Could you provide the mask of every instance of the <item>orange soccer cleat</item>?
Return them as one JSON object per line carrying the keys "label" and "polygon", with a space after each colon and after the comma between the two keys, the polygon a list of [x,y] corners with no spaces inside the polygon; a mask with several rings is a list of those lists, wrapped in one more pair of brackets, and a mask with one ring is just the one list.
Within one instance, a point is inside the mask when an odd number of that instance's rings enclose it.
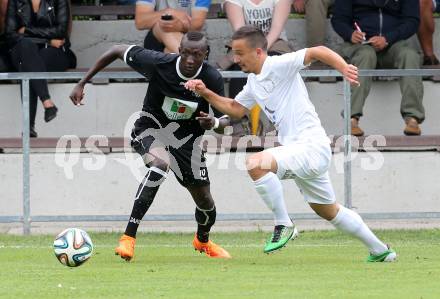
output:
{"label": "orange soccer cleat", "polygon": [[134,250],[136,239],[127,235],[124,234],[119,240],[119,246],[115,248],[115,254],[119,256],[127,261],[129,261],[133,258],[134,254]]}
{"label": "orange soccer cleat", "polygon": [[195,235],[193,242],[194,249],[197,250],[201,252],[205,252],[207,256],[214,258],[231,258],[231,255],[224,249],[218,245],[209,240],[208,242],[204,243],[200,242],[197,237],[197,235]]}

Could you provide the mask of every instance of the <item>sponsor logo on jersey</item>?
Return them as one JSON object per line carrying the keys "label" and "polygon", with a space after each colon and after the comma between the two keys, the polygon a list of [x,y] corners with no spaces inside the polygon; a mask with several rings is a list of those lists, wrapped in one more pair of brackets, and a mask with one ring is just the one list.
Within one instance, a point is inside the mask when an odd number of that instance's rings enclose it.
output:
{"label": "sponsor logo on jersey", "polygon": [[178,113],[182,114],[185,113],[186,109],[186,106],[183,104],[176,101],[175,101],[172,103],[171,112]]}
{"label": "sponsor logo on jersey", "polygon": [[181,120],[190,119],[195,111],[197,111],[198,103],[169,97],[165,97],[163,102],[162,109],[168,119],[173,120]]}

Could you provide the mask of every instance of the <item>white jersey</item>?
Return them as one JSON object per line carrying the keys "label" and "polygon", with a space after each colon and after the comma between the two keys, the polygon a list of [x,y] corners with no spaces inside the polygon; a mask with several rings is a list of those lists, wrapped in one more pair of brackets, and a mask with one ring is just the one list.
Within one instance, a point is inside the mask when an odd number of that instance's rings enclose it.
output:
{"label": "white jersey", "polygon": [[273,122],[278,131],[278,137],[279,141],[283,146],[295,142],[330,142],[322,126],[314,107],[309,98],[307,90],[299,72],[304,67],[304,61],[306,49],[277,56],[268,56],[264,63],[260,74],[250,74],[243,89],[234,99],[249,110],[257,103],[265,113],[270,121]]}
{"label": "white jersey", "polygon": [[[275,7],[279,0],[262,0],[258,5],[249,0],[225,0],[225,2],[229,2],[238,6],[243,9],[243,13],[246,25],[252,25],[257,27],[263,31],[264,35],[268,34],[271,28],[273,17]],[[279,38],[287,41],[287,36],[284,28],[280,34]]]}

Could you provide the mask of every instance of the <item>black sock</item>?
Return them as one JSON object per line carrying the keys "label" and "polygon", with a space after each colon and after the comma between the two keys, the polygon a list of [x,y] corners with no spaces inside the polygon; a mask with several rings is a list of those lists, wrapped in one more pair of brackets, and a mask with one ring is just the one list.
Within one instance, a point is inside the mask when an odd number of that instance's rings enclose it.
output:
{"label": "black sock", "polygon": [[214,205],[210,210],[206,210],[200,209],[196,206],[195,213],[195,217],[198,224],[198,228],[196,234],[199,241],[205,243],[209,241],[209,233],[211,228],[214,224],[216,219],[216,209]]}
{"label": "black sock", "polygon": [[125,231],[125,234],[131,237],[135,238],[139,224],[151,205],[158,190],[160,185],[166,177],[166,174],[167,173],[156,167],[151,167],[144,178],[137,191],[133,207],[128,224]]}

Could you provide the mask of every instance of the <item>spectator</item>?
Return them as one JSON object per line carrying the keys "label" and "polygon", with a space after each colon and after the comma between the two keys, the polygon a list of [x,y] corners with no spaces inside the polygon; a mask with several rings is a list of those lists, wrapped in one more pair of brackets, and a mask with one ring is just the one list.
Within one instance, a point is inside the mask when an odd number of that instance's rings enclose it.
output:
{"label": "spectator", "polygon": [[[17,71],[26,72],[62,71],[76,66],[76,57],[70,49],[69,34],[69,30],[71,21],[70,8],[68,0],[9,0],[6,21],[6,37],[10,51],[11,61],[13,66]],[[37,133],[35,130],[35,119],[37,108],[38,97],[45,108],[44,119],[47,123],[55,118],[58,110],[50,97],[46,80],[30,80],[30,137],[37,137]]]}
{"label": "spectator", "polygon": [[0,34],[3,34],[4,32],[5,21],[7,10],[8,0],[0,0]]}
{"label": "spectator", "polygon": [[[284,28],[290,13],[292,2],[291,0],[226,0],[224,6],[228,19],[234,32],[244,25],[253,25],[262,30],[265,35],[268,42],[268,55],[278,55],[293,51],[293,48],[289,45]],[[228,44],[228,54],[218,63],[221,68],[226,70],[242,70],[239,66],[233,62],[232,52]],[[234,98],[242,89],[246,82],[245,78],[241,79],[231,79],[229,86],[229,97]],[[251,128],[253,134],[262,134],[257,132],[259,124],[259,118],[260,110],[259,106],[255,106],[251,111]]]}
{"label": "spectator", "polygon": [[[341,49],[342,54],[353,64],[362,69],[389,68],[408,69],[420,69],[420,57],[415,49],[411,48],[406,40],[417,32],[419,24],[419,0],[392,1],[382,0],[336,0],[333,12],[332,23],[334,29],[345,41]],[[423,104],[423,86],[421,77],[401,77],[400,82],[402,97],[400,112],[406,123],[403,134],[410,135],[421,135],[419,124],[424,120],[425,116]],[[361,77],[360,86],[352,89],[351,133],[356,136],[361,136],[365,134],[359,126],[359,119],[363,114],[363,107],[370,90],[372,80],[371,77]]]}
{"label": "spectator", "polygon": [[327,17],[329,9],[334,3],[334,0],[293,0],[293,4],[294,8],[297,13],[305,13],[306,27],[306,47],[312,47],[322,45],[325,43],[326,32],[327,22]]}
{"label": "spectator", "polygon": [[440,63],[434,52],[433,47],[433,36],[435,29],[435,24],[433,14],[433,12],[440,12],[440,0],[420,0],[420,24],[418,32],[418,38],[424,55],[423,60],[423,65],[428,66],[439,65]]}
{"label": "spectator", "polygon": [[9,60],[7,56],[8,51],[5,37],[4,32],[5,19],[6,15],[7,7],[8,0],[0,0],[0,72],[5,72],[9,71],[10,67]]}
{"label": "spectator", "polygon": [[135,25],[138,30],[143,30],[148,29],[149,31],[144,41],[144,48],[160,51],[164,51],[168,53],[177,53],[183,34],[189,31],[199,31],[203,28],[211,2],[210,0],[138,0],[136,4],[135,19]]}

